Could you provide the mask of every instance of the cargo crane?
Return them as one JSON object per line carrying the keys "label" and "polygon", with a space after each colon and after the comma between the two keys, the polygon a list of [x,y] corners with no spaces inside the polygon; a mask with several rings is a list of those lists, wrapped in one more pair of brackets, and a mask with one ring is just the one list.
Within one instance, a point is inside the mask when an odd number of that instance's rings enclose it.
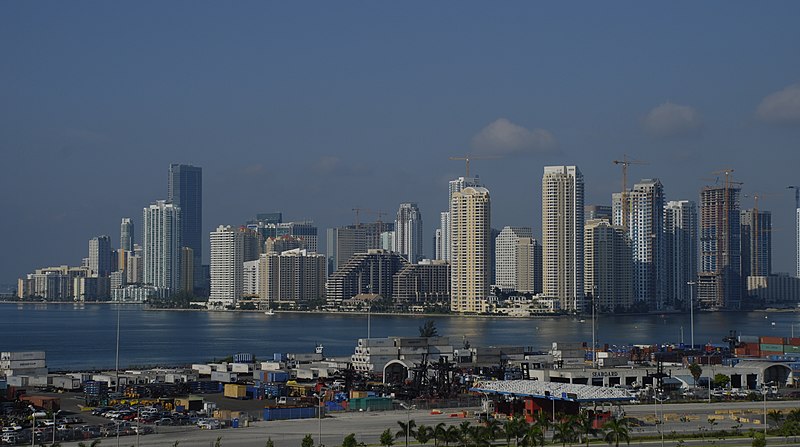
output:
{"label": "cargo crane", "polygon": [[627,187],[628,182],[627,177],[627,170],[629,165],[644,165],[649,163],[646,162],[629,159],[627,155],[623,155],[622,160],[613,160],[613,164],[622,166],[622,188],[620,197],[621,205],[621,220],[622,226],[627,232],[628,228],[628,214]]}
{"label": "cargo crane", "polygon": [[470,160],[483,160],[496,159],[499,157],[489,156],[474,156],[466,155],[464,156],[453,156],[449,157],[449,160],[461,160],[465,161],[466,173],[466,178],[470,178]]}

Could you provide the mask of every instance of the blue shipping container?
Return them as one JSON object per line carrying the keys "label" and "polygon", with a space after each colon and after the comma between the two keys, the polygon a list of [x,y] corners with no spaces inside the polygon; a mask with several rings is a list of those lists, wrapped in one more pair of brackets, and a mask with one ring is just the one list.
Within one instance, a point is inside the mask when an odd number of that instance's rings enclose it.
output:
{"label": "blue shipping container", "polygon": [[268,382],[273,382],[284,383],[289,380],[289,375],[287,372],[279,371],[269,371],[268,374]]}
{"label": "blue shipping container", "polygon": [[234,357],[234,362],[237,363],[253,363],[254,359],[254,357],[252,353],[237,353]]}
{"label": "blue shipping container", "polygon": [[294,408],[265,408],[263,414],[263,419],[266,421],[278,420],[316,418],[316,407],[296,407]]}

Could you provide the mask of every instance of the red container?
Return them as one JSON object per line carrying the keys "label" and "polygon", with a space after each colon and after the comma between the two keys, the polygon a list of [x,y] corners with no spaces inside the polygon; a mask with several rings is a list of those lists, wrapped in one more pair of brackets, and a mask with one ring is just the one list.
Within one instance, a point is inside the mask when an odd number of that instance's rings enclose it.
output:
{"label": "red container", "polygon": [[800,338],[789,338],[787,339],[788,343],[787,344],[795,346],[800,346]]}
{"label": "red container", "polygon": [[760,343],[763,344],[784,344],[785,341],[783,337],[767,336],[764,336],[760,337]]}

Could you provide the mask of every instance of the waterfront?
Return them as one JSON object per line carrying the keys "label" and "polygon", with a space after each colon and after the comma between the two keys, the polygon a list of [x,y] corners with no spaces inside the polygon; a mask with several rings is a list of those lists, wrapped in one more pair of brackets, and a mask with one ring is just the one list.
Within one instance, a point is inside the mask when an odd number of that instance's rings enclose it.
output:
{"label": "waterfront", "polygon": [[[283,313],[267,316],[260,312],[147,311],[140,305],[121,306],[120,366],[177,365],[219,359],[237,352],[250,352],[263,359],[277,352],[311,352],[317,343],[322,343],[328,356],[352,355],[356,339],[367,337],[367,316],[351,314]],[[0,351],[45,350],[48,367],[55,370],[68,369],[114,368],[117,306],[108,304],[37,304],[1,303],[0,311]],[[544,349],[554,341],[591,341],[591,319],[586,317],[583,321],[570,317],[523,319],[440,316],[371,315],[371,337],[415,336],[426,318],[434,318],[440,335],[449,336],[457,347],[464,338],[474,345],[521,345]],[[597,343],[622,344],[680,343],[682,326],[684,342],[690,341],[689,316],[681,314],[657,315],[600,315],[597,322]],[[794,325],[795,335],[800,334],[800,314],[795,312],[720,312],[695,314],[695,340],[697,344],[711,342],[719,345],[729,330],[737,330],[739,334],[790,336]]]}

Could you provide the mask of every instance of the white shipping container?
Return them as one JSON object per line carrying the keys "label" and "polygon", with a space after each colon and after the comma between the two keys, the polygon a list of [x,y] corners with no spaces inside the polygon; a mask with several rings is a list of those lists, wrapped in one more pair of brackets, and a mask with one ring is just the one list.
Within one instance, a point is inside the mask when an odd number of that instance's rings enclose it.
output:
{"label": "white shipping container", "polygon": [[35,368],[42,368],[46,367],[45,361],[43,358],[38,360],[12,360],[0,361],[0,369],[12,369]]}
{"label": "white shipping container", "polygon": [[67,390],[74,390],[80,388],[81,384],[80,380],[70,376],[52,376],[48,378],[48,384],[56,388]]}
{"label": "white shipping container", "polygon": [[358,345],[364,347],[387,347],[394,346],[394,340],[386,338],[378,338],[374,339],[370,338],[371,339],[359,339]]}
{"label": "white shipping container", "polygon": [[31,376],[29,377],[28,386],[43,387],[47,387],[48,385],[48,376],[46,375],[39,375],[37,376]]}
{"label": "white shipping container", "polygon": [[597,358],[600,359],[606,358],[610,358],[610,353],[608,352],[596,352]]}
{"label": "white shipping container", "polygon": [[224,383],[232,383],[237,381],[238,377],[236,373],[229,372],[225,371],[212,371],[211,376],[211,381],[218,381]]}
{"label": "white shipping container", "polygon": [[261,362],[261,370],[264,371],[277,371],[282,369],[282,365],[281,362],[267,361],[263,362]]}
{"label": "white shipping container", "polygon": [[20,387],[24,387],[28,386],[29,380],[28,376],[9,376],[6,380],[8,386]]}
{"label": "white shipping container", "polygon": [[369,347],[365,349],[364,354],[369,355],[397,355],[399,351],[397,347]]}
{"label": "white shipping container", "polygon": [[44,351],[18,351],[14,352],[0,352],[0,361],[7,361],[30,360],[44,360],[46,359]]}
{"label": "white shipping container", "polygon": [[231,372],[246,374],[252,371],[250,370],[251,365],[250,364],[242,363],[231,363],[229,365]]}
{"label": "white shipping container", "polygon": [[191,369],[198,372],[198,374],[205,375],[210,375],[212,371],[212,367],[210,365],[202,364],[193,364]]}
{"label": "white shipping container", "polygon": [[19,369],[11,369],[5,370],[6,376],[47,376],[48,372],[48,368],[21,368]]}

